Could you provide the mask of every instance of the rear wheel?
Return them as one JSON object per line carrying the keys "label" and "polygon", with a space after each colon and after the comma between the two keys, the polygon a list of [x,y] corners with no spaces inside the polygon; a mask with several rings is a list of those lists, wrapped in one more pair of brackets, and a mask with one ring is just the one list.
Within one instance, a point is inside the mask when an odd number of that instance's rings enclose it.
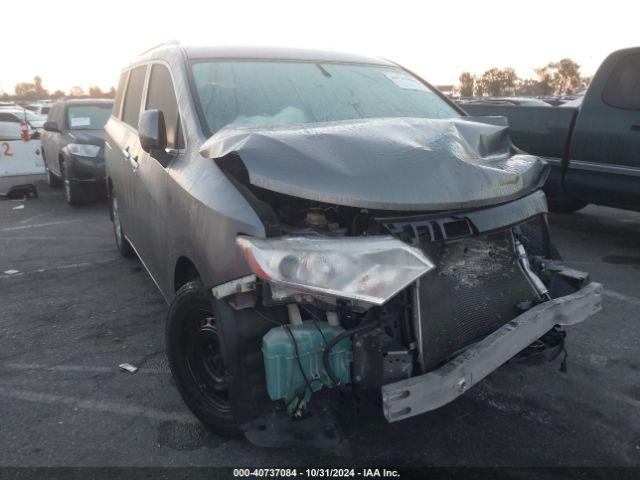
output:
{"label": "rear wheel", "polygon": [[207,426],[219,433],[226,435],[236,435],[240,433],[234,418],[229,393],[231,375],[223,360],[222,345],[219,324],[213,311],[211,293],[204,289],[200,280],[194,280],[182,286],[177,292],[168,312],[165,334],[167,353],[176,387],[190,410]]}
{"label": "rear wheel", "polygon": [[119,208],[117,198],[113,191],[110,198],[111,219],[112,218],[115,239],[117,248],[122,257],[129,258],[133,257],[135,253],[130,243],[126,238],[121,224]]}

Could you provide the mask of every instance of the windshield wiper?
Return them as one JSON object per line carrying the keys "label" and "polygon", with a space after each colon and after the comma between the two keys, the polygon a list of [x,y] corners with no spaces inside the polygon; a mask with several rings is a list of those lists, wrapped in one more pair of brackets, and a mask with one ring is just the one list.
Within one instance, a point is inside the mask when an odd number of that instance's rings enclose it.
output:
{"label": "windshield wiper", "polygon": [[333,76],[320,64],[315,64],[315,65],[321,72],[325,77],[331,78]]}

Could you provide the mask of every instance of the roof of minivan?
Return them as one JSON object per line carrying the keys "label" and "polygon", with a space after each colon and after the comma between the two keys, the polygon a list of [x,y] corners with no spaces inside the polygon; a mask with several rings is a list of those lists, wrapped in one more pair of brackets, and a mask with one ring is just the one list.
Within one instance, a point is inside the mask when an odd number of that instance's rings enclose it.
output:
{"label": "roof of minivan", "polygon": [[179,49],[183,51],[187,58],[192,59],[252,59],[283,60],[321,62],[334,62],[357,63],[384,65],[395,65],[391,62],[380,58],[330,51],[279,47],[221,46],[188,46],[165,44],[150,50],[142,54],[135,63],[139,62],[141,59],[162,57],[167,50]]}

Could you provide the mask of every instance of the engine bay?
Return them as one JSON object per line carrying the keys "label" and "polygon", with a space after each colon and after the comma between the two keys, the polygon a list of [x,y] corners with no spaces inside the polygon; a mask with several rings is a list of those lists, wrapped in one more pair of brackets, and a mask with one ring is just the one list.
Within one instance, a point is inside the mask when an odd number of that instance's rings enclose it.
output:
{"label": "engine bay", "polygon": [[[528,262],[546,251],[544,244],[535,246],[538,251],[527,253],[522,244],[528,242],[521,225],[540,231],[539,239],[547,238],[545,212],[535,194],[510,204],[468,212],[425,213],[372,211],[299,199],[253,187],[251,192],[271,208],[278,222],[279,235],[270,240],[242,239],[240,245],[257,274],[235,284],[236,294],[226,298],[235,309],[253,309],[273,324],[262,336],[261,347],[264,364],[266,391],[270,400],[279,402],[293,418],[304,416],[313,395],[321,390],[347,386],[365,397],[379,398],[381,387],[438,369],[477,342],[536,305],[549,300],[542,263]],[[328,293],[320,278],[312,287],[289,283],[284,277],[307,267],[314,272],[323,271],[333,252],[332,247],[320,252],[290,255],[301,245],[335,241],[354,242],[384,238],[395,241],[425,257],[430,264],[393,294],[377,303],[360,297]],[[495,213],[502,216],[496,229]],[[261,242],[269,243],[271,249],[265,249]]]}

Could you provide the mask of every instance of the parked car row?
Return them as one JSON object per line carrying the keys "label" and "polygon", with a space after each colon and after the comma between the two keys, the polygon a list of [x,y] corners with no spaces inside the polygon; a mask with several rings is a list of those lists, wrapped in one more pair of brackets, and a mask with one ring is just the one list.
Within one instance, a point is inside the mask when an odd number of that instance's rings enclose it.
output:
{"label": "parked car row", "polygon": [[105,196],[105,164],[104,127],[111,113],[114,101],[99,99],[74,99],[59,101],[53,104],[47,118],[41,140],[43,157],[45,162],[48,184],[53,187],[64,186],[67,202],[72,205],[80,205],[92,199]]}
{"label": "parked car row", "polygon": [[501,97],[499,96],[495,97],[489,96],[471,97],[455,98],[453,99],[459,106],[470,105],[500,105],[531,106],[562,106],[568,103],[574,103],[580,101],[585,92],[580,92],[574,95],[551,96],[539,97],[505,96]]}
{"label": "parked car row", "polygon": [[36,132],[40,132],[46,119],[46,115],[41,115],[21,107],[13,106],[2,106],[0,109],[0,122],[5,123],[13,123],[26,126],[32,135]]}
{"label": "parked car row", "polygon": [[[113,101],[102,99],[62,99],[54,103],[45,103],[28,105],[24,108],[16,105],[0,105],[0,139],[6,142],[31,141],[28,147],[16,143],[12,150],[8,142],[0,167],[0,174],[3,186],[0,190],[1,195],[17,188],[36,192],[35,182],[42,177],[45,172],[49,185],[53,187],[64,186],[68,204],[79,205],[98,198],[105,198],[104,127],[111,113]],[[35,161],[37,165],[37,171],[23,171],[26,165],[30,165]],[[20,176],[15,173],[19,165]],[[46,116],[38,112],[47,112]],[[41,171],[43,165],[45,170]]]}
{"label": "parked car row", "polygon": [[529,106],[550,106],[550,103],[542,99],[527,97],[479,97],[477,98],[456,100],[456,103],[464,108],[465,105],[473,105],[477,104],[482,105],[506,105]]}
{"label": "parked car row", "polygon": [[49,111],[51,107],[51,101],[41,101],[43,102],[32,103],[24,106],[24,108],[29,110],[37,114],[45,116],[48,115]]}

